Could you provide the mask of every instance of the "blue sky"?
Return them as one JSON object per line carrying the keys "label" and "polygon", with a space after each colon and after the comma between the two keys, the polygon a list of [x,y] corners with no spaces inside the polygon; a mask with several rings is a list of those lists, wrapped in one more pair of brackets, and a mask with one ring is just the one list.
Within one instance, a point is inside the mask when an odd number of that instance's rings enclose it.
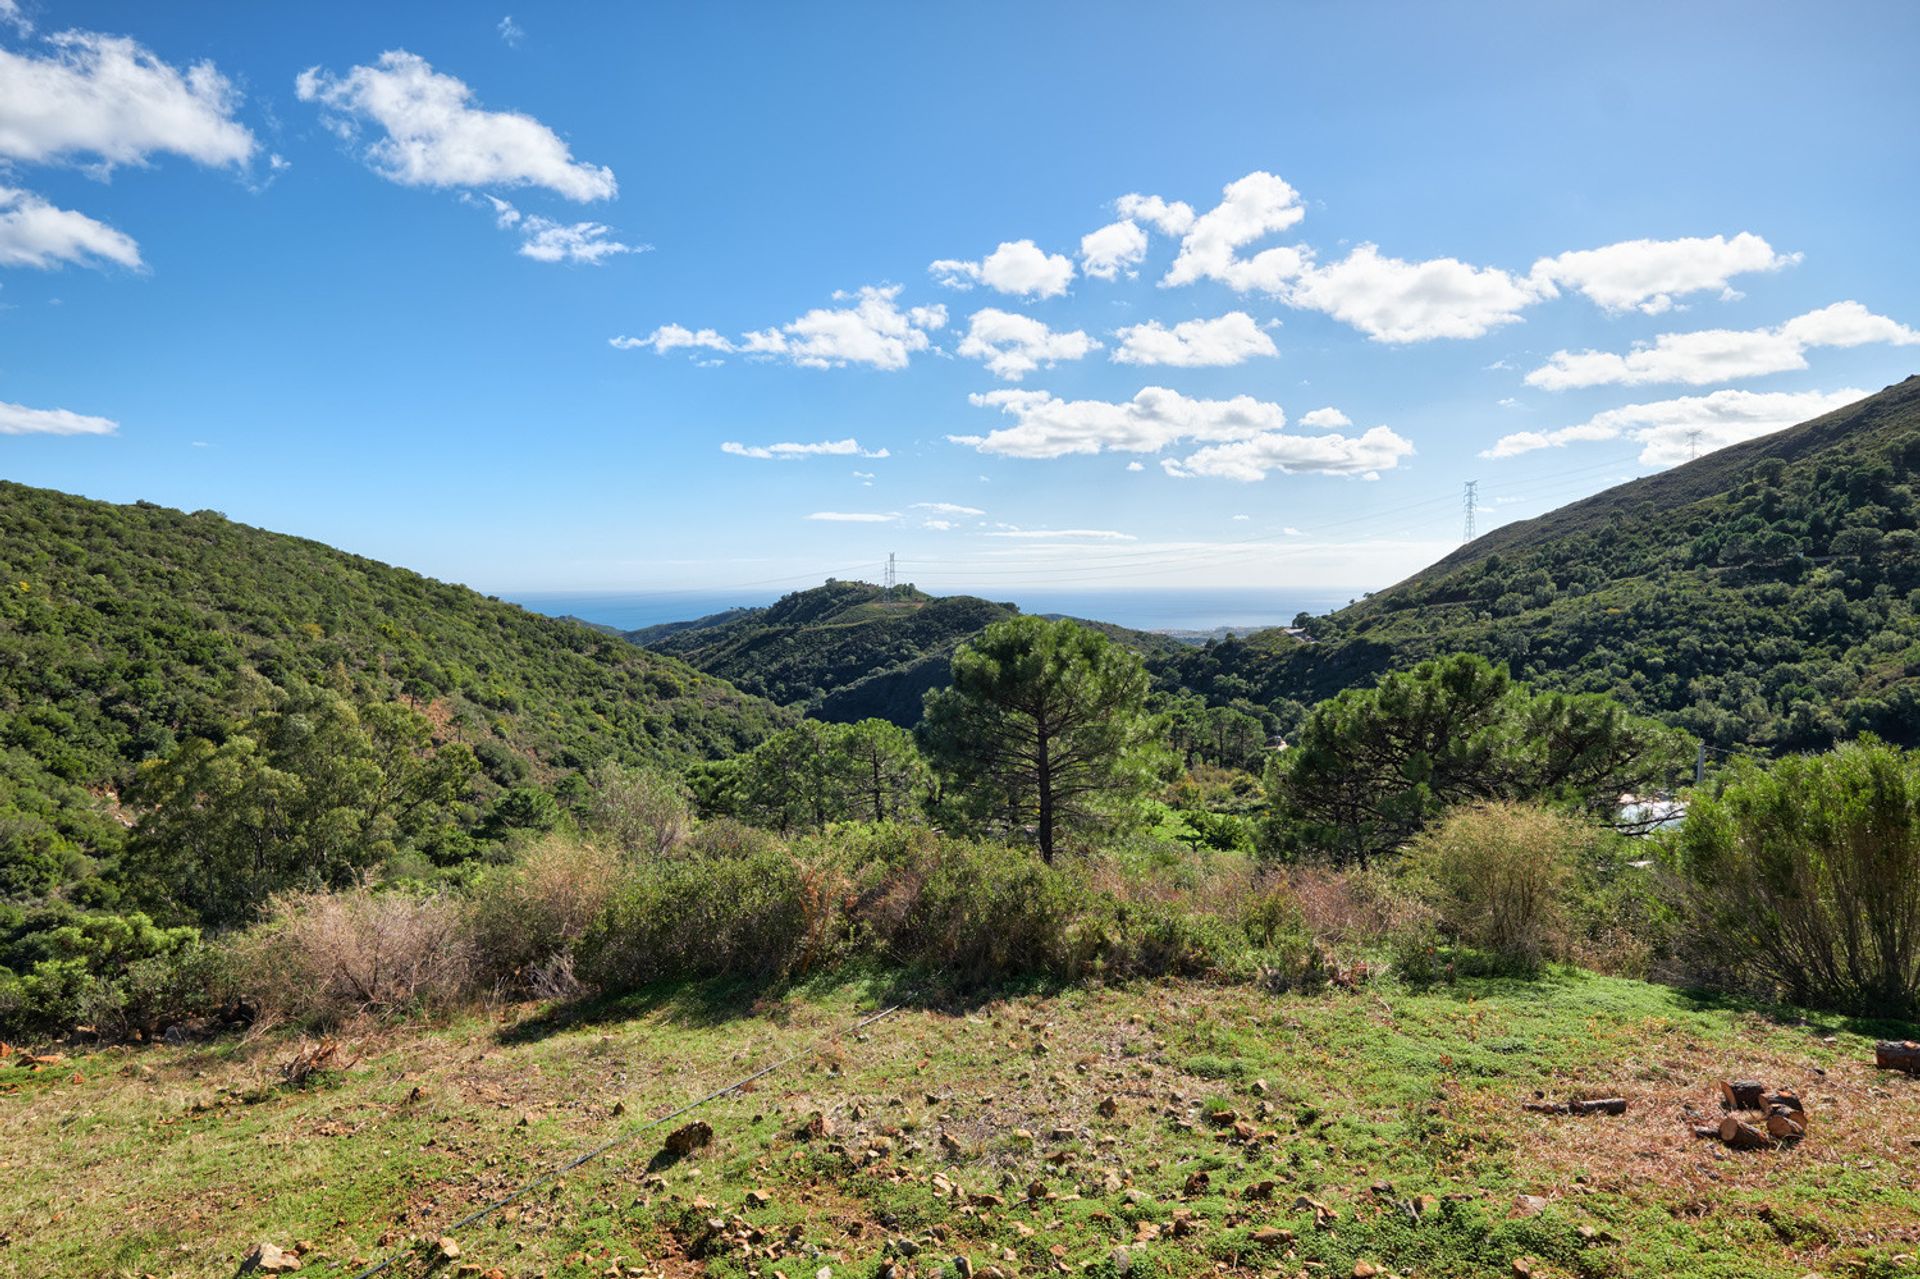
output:
{"label": "blue sky", "polygon": [[582,5],[509,12],[448,5],[71,4],[0,0],[0,476],[98,497],[214,510],[493,591],[777,587],[877,571],[888,550],[921,585],[990,591],[1140,585],[1383,586],[1458,543],[1463,481],[1480,481],[1482,529],[1802,418],[1920,370],[1920,91],[1910,71],[1920,12],[1908,4]]}

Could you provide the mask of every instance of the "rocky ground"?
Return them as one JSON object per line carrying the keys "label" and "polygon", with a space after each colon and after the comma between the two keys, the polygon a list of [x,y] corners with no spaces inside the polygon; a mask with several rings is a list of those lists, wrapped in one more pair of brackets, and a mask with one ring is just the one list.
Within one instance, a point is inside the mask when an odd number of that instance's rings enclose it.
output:
{"label": "rocky ground", "polygon": [[[316,1042],[278,1033],[197,1045],[107,1049],[0,1067],[0,1274],[232,1276],[256,1249],[259,1269],[345,1277],[391,1254],[394,1275],[951,1279],[1087,1274],[1103,1279],[1189,1276],[1835,1275],[1920,1273],[1920,1080],[1874,1069],[1870,1027],[1705,1003],[1659,986],[1568,973],[1413,990],[1386,983],[1307,997],[1185,983],[1016,996],[957,1010],[908,1007],[854,1034],[848,1028],[890,996],[854,981],[758,1000],[702,989],[631,1001],[565,1021],[522,1006],[440,1027],[367,1027],[315,1058]],[[1804,1097],[1809,1127],[1800,1141],[1739,1152],[1694,1132],[1721,1119],[1719,1080],[1750,1077]],[[624,1134],[616,1148],[461,1231],[449,1224],[585,1150]],[[669,1124],[646,1128],[652,1118],[803,1050],[795,1063]],[[1623,1116],[1528,1112],[1530,1101],[1624,1097]],[[711,1138],[680,1158],[664,1150],[668,1133],[698,1120]]]}

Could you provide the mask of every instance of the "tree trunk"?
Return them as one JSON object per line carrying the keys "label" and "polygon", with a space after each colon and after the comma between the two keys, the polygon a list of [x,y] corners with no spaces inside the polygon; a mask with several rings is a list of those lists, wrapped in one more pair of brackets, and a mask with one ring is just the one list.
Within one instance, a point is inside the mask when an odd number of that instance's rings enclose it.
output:
{"label": "tree trunk", "polygon": [[1910,1041],[1882,1041],[1876,1044],[1876,1064],[1883,1069],[1901,1070],[1914,1075],[1920,1075],[1920,1042]]}
{"label": "tree trunk", "polygon": [[1036,746],[1036,777],[1038,796],[1038,809],[1037,820],[1039,845],[1043,862],[1051,866],[1054,856],[1053,826],[1054,822],[1054,806],[1053,783],[1049,754],[1050,741],[1044,722],[1040,721],[1038,728]]}

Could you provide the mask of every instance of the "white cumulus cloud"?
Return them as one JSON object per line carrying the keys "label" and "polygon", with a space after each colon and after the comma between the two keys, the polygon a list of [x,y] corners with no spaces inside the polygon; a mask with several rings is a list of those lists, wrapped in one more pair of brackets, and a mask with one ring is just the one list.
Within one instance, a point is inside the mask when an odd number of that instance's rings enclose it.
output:
{"label": "white cumulus cloud", "polygon": [[611,198],[618,193],[612,169],[575,160],[567,143],[549,127],[526,114],[485,110],[475,105],[473,90],[456,77],[435,71],[425,59],[401,49],[382,53],[375,66],[355,66],[339,77],[314,66],[296,77],[296,95],[337,113],[334,123],[346,137],[354,134],[360,121],[377,125],[385,134],[367,147],[364,155],[375,170],[398,184],[430,187],[535,186],[579,202]]}
{"label": "white cumulus cloud", "polygon": [[1722,447],[1776,432],[1832,411],[1866,396],[1866,391],[1850,388],[1832,392],[1757,392],[1725,389],[1706,395],[1627,405],[1598,413],[1586,421],[1547,432],[1517,432],[1502,437],[1480,456],[1499,460],[1544,448],[1626,437],[1644,445],[1639,460],[1646,466],[1670,466]]}
{"label": "white cumulus cloud", "polygon": [[45,269],[71,264],[95,266],[107,262],[138,270],[143,266],[138,244],[129,236],[79,212],[59,208],[29,192],[0,186],[0,267],[31,267]]}
{"label": "white cumulus cloud", "polygon": [[1081,242],[1081,270],[1087,277],[1111,281],[1123,273],[1132,276],[1134,268],[1144,259],[1149,241],[1144,230],[1132,219],[1122,219],[1083,236]]}
{"label": "white cumulus cloud", "polygon": [[1169,202],[1158,196],[1149,196],[1133,193],[1121,197],[1116,203],[1116,209],[1123,219],[1147,222],[1169,237],[1182,237],[1193,225],[1196,217],[1191,206],[1184,202]]}
{"label": "white cumulus cloud", "polygon": [[1285,434],[1286,416],[1280,405],[1243,396],[1228,400],[1193,399],[1166,388],[1147,387],[1129,401],[1064,400],[1042,391],[1002,390],[969,397],[974,406],[997,409],[1014,419],[1014,424],[980,436],[949,436],[950,440],[984,452],[1024,458],[1047,458],[1107,452],[1155,453],[1186,442],[1209,445],[1185,459],[1164,458],[1161,464],[1169,473],[1182,478],[1197,475],[1256,480],[1273,470],[1369,475],[1394,466],[1413,450],[1411,444],[1384,426],[1354,438],[1336,434],[1305,436]]}
{"label": "white cumulus cloud", "polygon": [[1081,330],[1058,332],[1032,317],[986,307],[971,314],[968,331],[955,350],[960,357],[983,360],[990,372],[1004,380],[1017,381],[1038,368],[1052,366],[1059,361],[1081,359],[1101,345]]}
{"label": "white cumulus cloud", "polygon": [[[1225,186],[1221,203],[1199,218],[1182,217],[1177,211],[1186,207],[1159,202],[1163,231],[1187,221],[1178,255],[1161,284],[1172,287],[1210,278],[1243,293],[1253,289],[1277,294],[1301,269],[1304,259],[1302,251],[1286,247],[1270,248],[1243,259],[1239,250],[1264,237],[1295,226],[1306,215],[1297,192],[1281,178],[1267,172],[1255,172]],[[1121,201],[1121,211],[1147,217],[1148,201],[1129,196]]]}
{"label": "white cumulus cloud", "polygon": [[1115,334],[1121,340],[1112,357],[1115,362],[1139,365],[1163,365],[1179,367],[1231,366],[1255,357],[1278,354],[1271,338],[1245,311],[1232,311],[1213,319],[1188,320],[1168,327],[1156,321],[1122,328]]}
{"label": "white cumulus cloud", "polygon": [[930,333],[944,327],[948,318],[944,306],[913,307],[903,311],[897,304],[900,285],[864,287],[853,293],[834,293],[834,301],[850,305],[813,309],[788,324],[745,333],[736,341],[712,329],[691,330],[676,323],[662,326],[643,337],[617,336],[608,340],[615,349],[651,349],[660,355],[676,349],[696,349],[782,360],[804,367],[829,368],[858,363],[890,371],[906,367],[913,354],[931,349]]}
{"label": "white cumulus cloud", "polygon": [[1664,334],[1625,353],[1559,350],[1525,376],[1526,383],[1552,391],[1601,385],[1638,385],[1654,383],[1706,384],[1809,367],[1804,353],[1815,347],[1850,347],[1876,343],[1920,345],[1920,332],[1871,311],[1856,301],[1843,301],[1793,318],[1776,327],[1747,330],[1720,329]]}
{"label": "white cumulus cloud", "polygon": [[1284,300],[1297,307],[1321,311],[1384,343],[1409,343],[1441,338],[1475,338],[1499,326],[1519,321],[1521,310],[1539,300],[1541,294],[1530,281],[1494,267],[1476,267],[1452,258],[1411,262],[1381,254],[1373,244],[1360,244],[1344,259],[1325,266],[1306,265],[1297,281],[1283,292]]}
{"label": "white cumulus cloud", "polygon": [[809,514],[805,518],[812,521],[860,523],[882,523],[896,521],[901,517],[899,512],[882,513],[821,511]]}
{"label": "white cumulus cloud", "polygon": [[1707,290],[1727,290],[1732,276],[1751,272],[1776,271],[1802,260],[1800,254],[1779,254],[1759,235],[1742,232],[1729,239],[1721,235],[1663,240],[1639,239],[1541,259],[1532,266],[1532,278],[1545,287],[1564,286],[1577,290],[1609,311],[1636,309],[1651,315],[1671,310],[1676,296]]}
{"label": "white cumulus cloud", "polygon": [[87,435],[111,435],[117,432],[119,423],[106,418],[80,414],[64,409],[37,409],[9,402],[0,402],[0,435],[50,434],[64,436]]}
{"label": "white cumulus cloud", "polygon": [[1284,427],[1287,418],[1279,405],[1242,396],[1229,400],[1191,399],[1167,388],[1145,387],[1129,401],[1062,400],[1045,391],[1002,390],[969,396],[974,406],[997,409],[1016,422],[982,436],[949,437],[984,452],[1031,458],[1050,458],[1107,451],[1154,453],[1183,440],[1217,441],[1244,438]]}
{"label": "white cumulus cloud", "polygon": [[1245,482],[1258,481],[1275,471],[1286,474],[1308,472],[1376,478],[1381,471],[1390,470],[1414,451],[1412,443],[1385,426],[1376,426],[1353,438],[1338,434],[1302,435],[1270,431],[1254,438],[1206,447],[1181,460],[1163,459],[1163,468],[1176,478],[1203,477],[1231,479]]}
{"label": "white cumulus cloud", "polygon": [[1127,195],[1115,203],[1122,220],[1086,237],[1103,251],[1086,252],[1088,274],[1114,272],[1144,258],[1145,239],[1121,238],[1144,223],[1180,240],[1179,254],[1160,282],[1167,288],[1211,280],[1243,293],[1262,292],[1294,307],[1321,311],[1380,341],[1398,343],[1479,337],[1496,328],[1518,322],[1524,309],[1573,289],[1611,311],[1635,308],[1655,314],[1675,306],[1675,298],[1712,288],[1732,297],[1729,281],[1742,273],[1777,270],[1799,260],[1798,255],[1778,253],[1757,234],[1628,241],[1541,258],[1525,273],[1443,257],[1406,261],[1365,242],[1338,260],[1324,263],[1308,244],[1257,246],[1303,221],[1306,210],[1297,190],[1277,175],[1257,170],[1227,185],[1217,206],[1196,217],[1190,206],[1155,196]]}
{"label": "white cumulus cloud", "polygon": [[928,268],[936,282],[946,287],[965,290],[978,283],[1005,294],[1044,299],[1064,294],[1075,273],[1072,261],[1064,255],[1045,253],[1031,239],[1002,243],[981,261],[943,259],[931,263]]}
{"label": "white cumulus cloud", "polygon": [[1324,429],[1336,429],[1351,425],[1351,419],[1343,412],[1331,406],[1306,412],[1300,419],[1301,424],[1305,426]]}
{"label": "white cumulus cloud", "polygon": [[246,164],[257,146],[253,134],[234,119],[240,96],[210,61],[176,69],[130,38],[70,31],[48,37],[49,55],[38,56],[0,49],[0,156],[29,163],[76,160],[105,171],[120,165],[142,164],[151,153],[173,153],[208,166]]}

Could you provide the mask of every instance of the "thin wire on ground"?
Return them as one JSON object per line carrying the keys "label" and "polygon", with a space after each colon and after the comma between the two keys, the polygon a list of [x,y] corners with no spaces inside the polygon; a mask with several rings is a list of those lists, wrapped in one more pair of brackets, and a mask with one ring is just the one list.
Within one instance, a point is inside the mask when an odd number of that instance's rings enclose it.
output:
{"label": "thin wire on ground", "polygon": [[[902,1005],[895,1004],[855,1022],[849,1030],[822,1035],[804,1048],[749,1075],[616,1136],[537,1176],[506,1196],[491,1202],[444,1227],[444,1234],[455,1234],[598,1157],[700,1107],[741,1090],[753,1083],[819,1051],[822,1047],[848,1033],[857,1033],[898,1011]],[[396,1249],[383,1259],[356,1273],[353,1279],[369,1279],[388,1270],[406,1254],[406,1249]]]}

